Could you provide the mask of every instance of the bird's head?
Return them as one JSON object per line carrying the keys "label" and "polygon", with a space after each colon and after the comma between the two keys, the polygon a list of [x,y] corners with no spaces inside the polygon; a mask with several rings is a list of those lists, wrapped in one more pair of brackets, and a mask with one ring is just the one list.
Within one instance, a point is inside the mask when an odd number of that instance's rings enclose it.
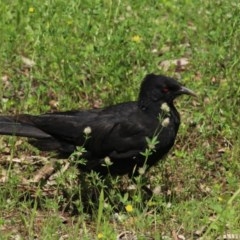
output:
{"label": "bird's head", "polygon": [[192,96],[196,96],[196,94],[191,90],[185,87],[177,81],[175,79],[168,77],[162,75],[148,74],[144,79],[141,85],[139,96],[139,102],[143,104],[146,103],[146,104],[157,102],[165,102],[169,104],[172,104],[173,100],[178,96],[184,94],[190,95]]}

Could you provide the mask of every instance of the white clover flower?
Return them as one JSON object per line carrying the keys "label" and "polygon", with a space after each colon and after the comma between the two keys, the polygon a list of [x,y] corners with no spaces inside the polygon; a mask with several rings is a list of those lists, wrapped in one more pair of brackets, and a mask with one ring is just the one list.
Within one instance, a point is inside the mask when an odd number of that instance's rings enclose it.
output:
{"label": "white clover flower", "polygon": [[91,127],[87,126],[89,127],[85,127],[83,131],[85,135],[86,134],[87,135],[91,134],[92,130]]}
{"label": "white clover flower", "polygon": [[144,175],[146,171],[146,168],[145,167],[141,167],[138,169],[138,173],[141,175]]}
{"label": "white clover flower", "polygon": [[112,165],[114,163],[112,163],[110,158],[109,158],[107,155],[104,159],[105,164],[108,166]]}
{"label": "white clover flower", "polygon": [[169,113],[170,112],[170,108],[166,102],[164,102],[163,104],[162,102],[161,108],[164,112]]}
{"label": "white clover flower", "polygon": [[167,127],[168,126],[170,122],[170,118],[168,117],[164,119],[163,119],[162,123],[161,123],[163,127]]}

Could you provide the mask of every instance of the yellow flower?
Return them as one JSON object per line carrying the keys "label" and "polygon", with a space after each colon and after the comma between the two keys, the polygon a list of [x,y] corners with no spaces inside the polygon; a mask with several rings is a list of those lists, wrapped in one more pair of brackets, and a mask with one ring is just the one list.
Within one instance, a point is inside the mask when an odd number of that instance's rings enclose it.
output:
{"label": "yellow flower", "polygon": [[36,10],[32,7],[29,8],[29,13],[32,13]]}
{"label": "yellow flower", "polygon": [[125,206],[126,211],[128,212],[132,212],[133,210],[133,209],[132,205],[129,205]]}
{"label": "yellow flower", "polygon": [[103,234],[102,233],[98,233],[97,237],[98,239],[102,239],[103,238]]}
{"label": "yellow flower", "polygon": [[131,39],[132,41],[137,43],[141,42],[141,37],[138,35],[134,35]]}
{"label": "yellow flower", "polygon": [[73,24],[73,20],[68,20],[67,23],[68,25],[72,25]]}
{"label": "yellow flower", "polygon": [[223,200],[223,198],[222,197],[218,197],[218,201],[222,202]]}

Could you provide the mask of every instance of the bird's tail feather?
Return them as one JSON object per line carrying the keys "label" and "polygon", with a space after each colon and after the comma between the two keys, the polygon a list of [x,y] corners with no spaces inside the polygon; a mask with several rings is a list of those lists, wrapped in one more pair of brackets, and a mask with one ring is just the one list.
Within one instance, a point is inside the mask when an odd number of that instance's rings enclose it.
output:
{"label": "bird's tail feather", "polygon": [[4,116],[0,116],[0,134],[3,135],[9,135],[26,137],[35,138],[47,138],[52,137],[32,124],[31,123],[27,118],[27,115],[21,115],[17,117]]}
{"label": "bird's tail feather", "polygon": [[30,138],[29,143],[37,148],[42,151],[57,151],[60,157],[61,156],[68,156],[75,150],[75,146],[66,142],[63,140],[59,140],[55,138],[49,134],[43,131],[36,126],[34,124],[30,119],[34,117],[30,115],[20,115],[16,117],[12,116],[0,116],[0,135],[5,135],[18,136]]}

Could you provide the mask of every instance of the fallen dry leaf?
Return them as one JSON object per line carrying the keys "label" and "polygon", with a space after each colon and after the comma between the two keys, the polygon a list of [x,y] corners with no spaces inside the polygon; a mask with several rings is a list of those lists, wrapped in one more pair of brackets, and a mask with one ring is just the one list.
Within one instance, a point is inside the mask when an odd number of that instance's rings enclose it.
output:
{"label": "fallen dry leaf", "polygon": [[166,60],[162,61],[159,66],[160,66],[161,69],[165,71],[169,70],[169,68],[173,66],[175,67],[175,71],[177,72],[184,71],[186,67],[189,63],[189,62],[188,58],[178,58],[180,59]]}
{"label": "fallen dry leaf", "polygon": [[47,164],[37,171],[36,175],[34,176],[32,180],[29,181],[36,183],[40,181],[41,179],[45,179],[45,180],[50,177],[50,176],[54,171],[55,170],[54,166],[55,165],[51,162]]}
{"label": "fallen dry leaf", "polygon": [[240,238],[240,234],[225,234],[225,235],[218,237],[217,240],[221,240],[219,239],[224,240],[237,240],[238,239],[239,240]]}
{"label": "fallen dry leaf", "polygon": [[22,61],[27,67],[31,68],[35,65],[37,64],[33,61],[33,60],[23,56],[21,56]]}
{"label": "fallen dry leaf", "polygon": [[55,110],[58,108],[59,104],[59,102],[55,100],[50,100],[49,103],[50,107]]}
{"label": "fallen dry leaf", "polygon": [[134,232],[129,231],[125,231],[121,233],[117,236],[117,240],[137,240],[137,237]]}

